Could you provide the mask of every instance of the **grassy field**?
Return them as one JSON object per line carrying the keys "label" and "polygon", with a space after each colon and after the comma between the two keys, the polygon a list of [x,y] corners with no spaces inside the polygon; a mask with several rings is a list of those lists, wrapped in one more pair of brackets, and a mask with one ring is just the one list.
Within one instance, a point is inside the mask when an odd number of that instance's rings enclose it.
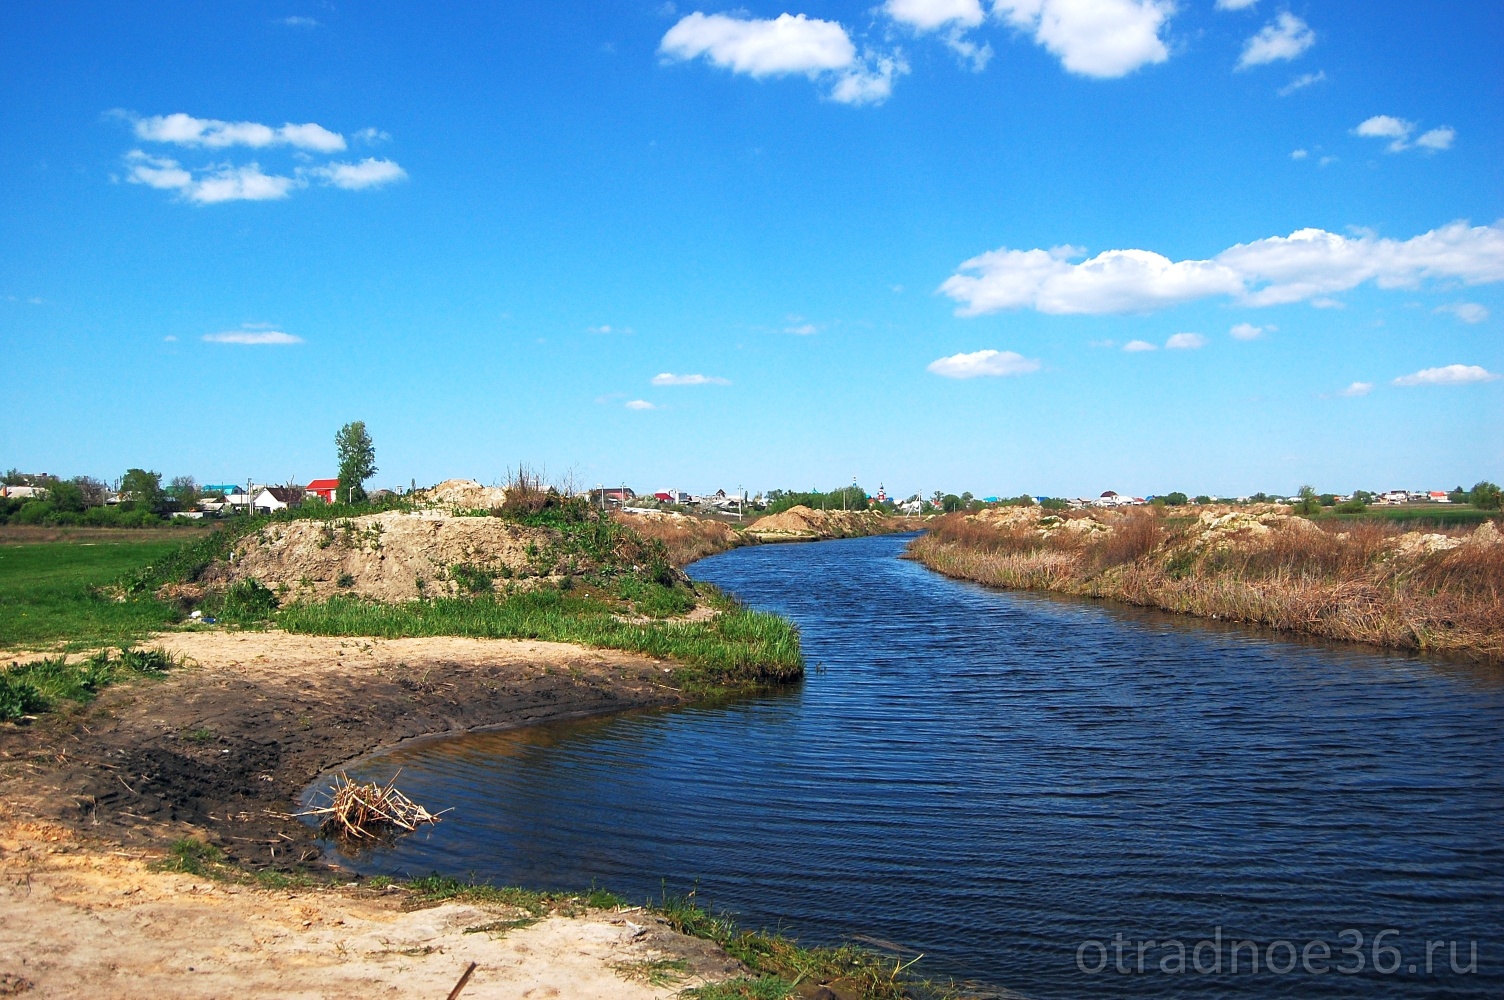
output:
{"label": "grassy field", "polygon": [[108,586],[125,574],[172,554],[182,543],[182,538],[135,533],[128,540],[60,541],[35,544],[0,545],[0,649],[79,649],[127,643],[172,624],[180,615],[173,606],[146,597],[120,602],[98,593],[95,588]]}
{"label": "grassy field", "polygon": [[671,659],[680,664],[679,680],[688,686],[769,683],[797,679],[804,672],[798,633],[792,624],[774,615],[745,609],[716,594],[706,600],[720,612],[707,621],[622,620],[620,603],[594,595],[544,589],[507,596],[497,595],[384,604],[339,597],[315,604],[296,604],[273,613],[272,621],[289,631],[321,635],[395,637],[454,635],[477,637],[538,639],[625,650]]}
{"label": "grassy field", "polygon": [[1344,514],[1333,511],[1320,513],[1311,519],[1320,522],[1388,522],[1400,525],[1407,530],[1419,530],[1428,526],[1441,527],[1472,527],[1500,516],[1499,511],[1484,511],[1470,506],[1418,505],[1414,506],[1371,507],[1362,513]]}

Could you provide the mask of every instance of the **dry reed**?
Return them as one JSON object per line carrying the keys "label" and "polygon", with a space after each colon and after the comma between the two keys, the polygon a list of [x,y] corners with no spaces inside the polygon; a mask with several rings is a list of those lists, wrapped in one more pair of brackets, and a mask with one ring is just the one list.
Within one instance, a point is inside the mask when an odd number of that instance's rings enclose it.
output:
{"label": "dry reed", "polygon": [[1197,524],[1174,527],[1147,510],[1100,516],[1113,530],[1094,533],[990,523],[961,515],[950,515],[910,546],[909,556],[944,574],[1008,588],[1035,589],[1113,599],[1198,616],[1259,624],[1278,629],[1399,648],[1441,650],[1492,660],[1504,659],[1504,545],[1464,540],[1461,532],[1442,532],[1454,547],[1404,553],[1398,528],[1382,524],[1317,527],[1310,522],[1278,521],[1263,530],[1232,532],[1210,543],[1197,535]]}
{"label": "dry reed", "polygon": [[361,783],[352,781],[342,771],[336,778],[329,806],[306,809],[301,815],[323,818],[320,829],[326,834],[352,840],[377,840],[416,830],[420,825],[438,823],[442,812],[434,815],[395,789],[396,776],[385,786],[375,782]]}

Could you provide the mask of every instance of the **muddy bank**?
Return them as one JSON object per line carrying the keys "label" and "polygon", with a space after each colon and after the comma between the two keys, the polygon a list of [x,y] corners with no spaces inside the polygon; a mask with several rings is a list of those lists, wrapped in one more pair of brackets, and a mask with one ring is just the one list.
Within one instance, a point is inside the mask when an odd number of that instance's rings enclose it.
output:
{"label": "muddy bank", "polygon": [[191,661],[159,680],[144,680],[106,689],[93,703],[45,716],[28,726],[0,725],[0,800],[15,820],[50,822],[111,843],[157,847],[184,836],[210,840],[233,859],[258,868],[322,868],[332,860],[306,825],[292,817],[300,791],[319,774],[361,754],[413,737],[540,722],[679,702],[683,696],[666,684],[669,665],[643,656],[545,642],[448,638],[378,640],[311,637],[271,631],[167,634],[150,643]]}

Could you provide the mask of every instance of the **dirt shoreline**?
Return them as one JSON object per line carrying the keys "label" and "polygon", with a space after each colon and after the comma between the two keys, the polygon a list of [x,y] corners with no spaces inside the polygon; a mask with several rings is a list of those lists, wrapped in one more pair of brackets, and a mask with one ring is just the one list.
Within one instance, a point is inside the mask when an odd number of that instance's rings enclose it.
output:
{"label": "dirt shoreline", "polygon": [[42,717],[30,726],[0,725],[0,798],[13,820],[59,824],[81,835],[125,846],[161,847],[183,837],[212,841],[235,861],[254,868],[293,869],[324,866],[332,862],[308,826],[293,816],[300,792],[317,777],[351,760],[412,738],[529,724],[678,703],[685,697],[666,683],[668,665],[643,656],[546,642],[457,638],[365,639],[300,636],[277,631],[168,633],[141,645],[162,648],[190,662],[159,680],[143,680],[107,689],[92,703]]}

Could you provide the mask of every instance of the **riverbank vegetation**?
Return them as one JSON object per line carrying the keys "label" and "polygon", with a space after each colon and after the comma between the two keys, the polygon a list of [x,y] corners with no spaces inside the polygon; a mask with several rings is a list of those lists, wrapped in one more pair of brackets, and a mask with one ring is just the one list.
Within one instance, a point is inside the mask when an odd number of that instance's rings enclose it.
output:
{"label": "riverbank vegetation", "polygon": [[1246,622],[1282,630],[1406,649],[1449,651],[1488,660],[1504,660],[1504,537],[1491,520],[1475,528],[1417,532],[1383,521],[1310,520],[1268,507],[1202,510],[1197,517],[1173,517],[1158,509],[1049,513],[1028,507],[945,516],[909,547],[909,556],[944,574],[998,586],[1102,597],[1204,617]]}

